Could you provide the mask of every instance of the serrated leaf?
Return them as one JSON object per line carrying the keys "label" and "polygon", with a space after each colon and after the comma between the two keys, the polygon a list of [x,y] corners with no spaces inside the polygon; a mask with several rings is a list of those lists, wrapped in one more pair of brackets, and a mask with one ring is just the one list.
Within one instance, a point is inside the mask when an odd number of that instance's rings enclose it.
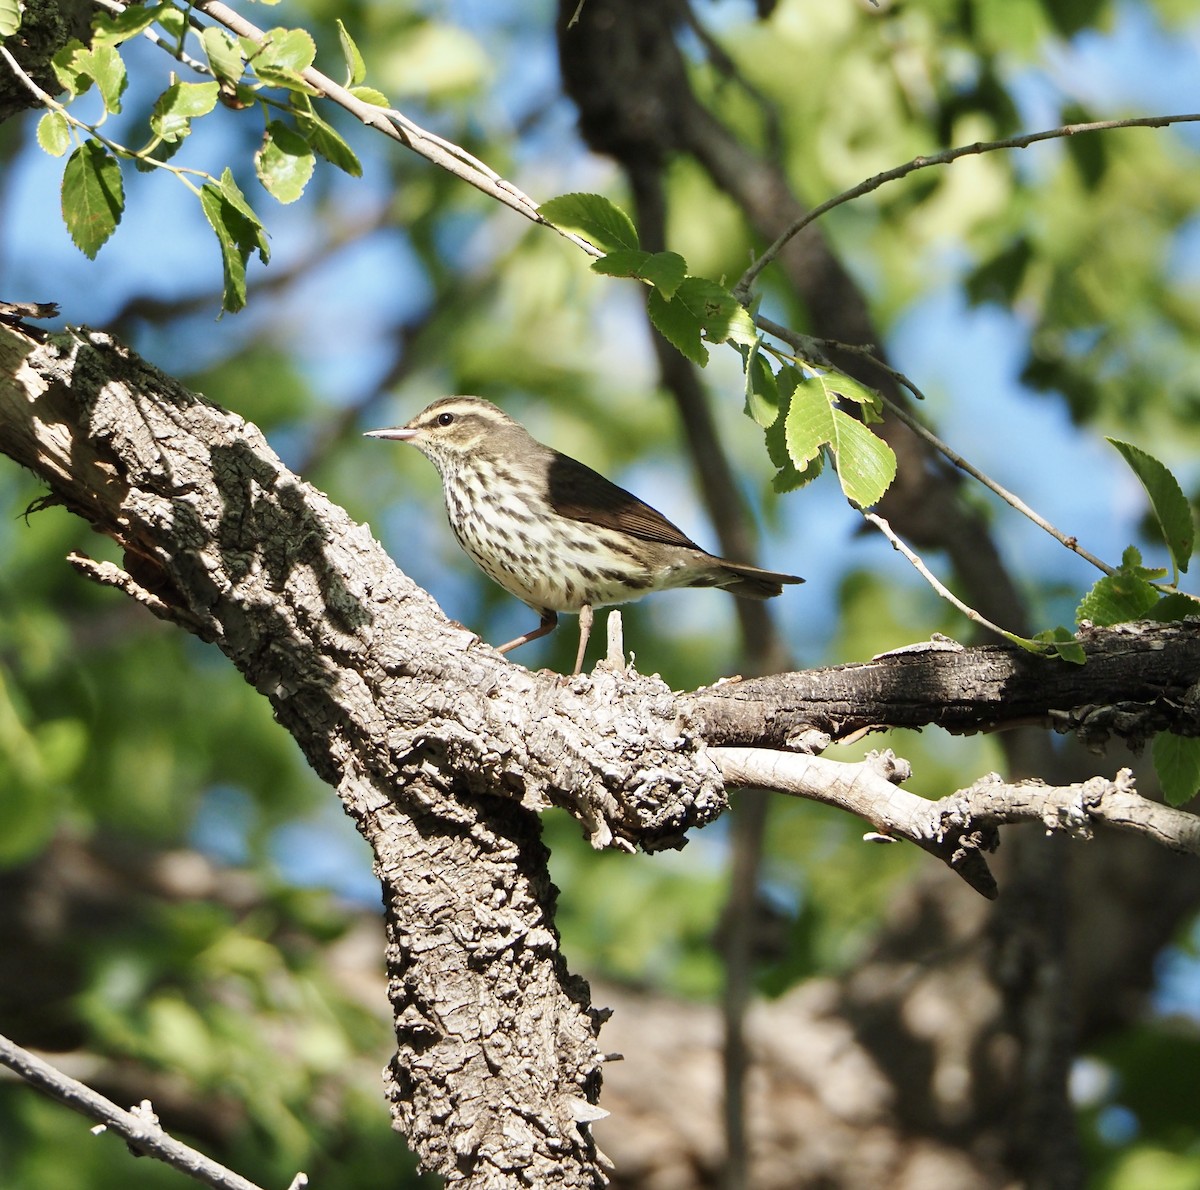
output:
{"label": "serrated leaf", "polygon": [[71,39],[52,56],[51,65],[60,87],[67,92],[69,98],[73,99],[85,93],[90,87],[93,81],[90,75],[81,73],[76,65],[80,56],[88,52],[79,39]]}
{"label": "serrated leaf", "polygon": [[390,108],[391,104],[387,96],[377,89],[369,86],[357,86],[349,89],[351,94],[357,99],[364,103],[384,108]]}
{"label": "serrated leaf", "polygon": [[818,455],[822,447],[832,442],[835,431],[831,403],[818,377],[808,376],[800,379],[793,390],[784,424],[784,438],[789,456],[799,469]]}
{"label": "serrated leaf", "polygon": [[1165,596],[1146,612],[1144,618],[1162,622],[1180,621],[1188,617],[1200,616],[1200,599],[1184,593],[1175,592]]}
{"label": "serrated leaf", "polygon": [[269,30],[265,35],[254,58],[254,67],[257,72],[264,66],[277,70],[301,72],[311,66],[315,59],[316,51],[315,42],[310,34],[302,29],[289,29],[280,27]]}
{"label": "serrated leaf", "polygon": [[301,101],[298,97],[293,114],[300,134],[309,144],[316,153],[352,177],[362,177],[362,166],[355,153],[337,131],[309,108],[303,108],[300,103],[309,103],[306,97]]}
{"label": "serrated leaf", "polygon": [[339,17],[337,23],[340,43],[347,68],[347,80],[345,86],[350,87],[362,83],[366,75],[365,63],[355,42]]}
{"label": "serrated leaf", "polygon": [[219,180],[219,188],[225,199],[244,220],[242,228],[246,233],[248,243],[252,239],[252,249],[257,251],[261,261],[267,264],[270,255],[265,230],[258,216],[238,186],[230,169],[226,166]]}
{"label": "serrated leaf", "polygon": [[686,277],[687,267],[686,260],[677,253],[668,251],[653,253],[642,267],[638,275],[649,282],[663,296],[669,299],[673,297]]}
{"label": "serrated leaf", "polygon": [[843,493],[860,508],[867,508],[878,502],[896,476],[896,458],[890,447],[862,423],[837,407],[834,402],[840,394],[841,374],[818,374],[801,378],[793,391],[785,421],[785,441],[794,466],[801,469],[824,448],[833,455]]}
{"label": "serrated leaf", "polygon": [[201,34],[201,42],[211,68],[217,79],[231,86],[236,86],[244,73],[244,60],[239,42],[223,29],[215,26],[210,26],[205,28]]}
{"label": "serrated leaf", "polygon": [[22,18],[23,6],[18,0],[0,0],[0,40],[15,35],[20,27]]}
{"label": "serrated leaf", "polygon": [[157,20],[166,6],[161,4],[131,4],[119,12],[101,12],[94,18],[92,42],[93,46],[100,44],[118,45],[141,33]]}
{"label": "serrated leaf", "polygon": [[1194,549],[1195,531],[1190,506],[1177,480],[1166,466],[1143,450],[1128,443],[1109,437],[1108,441],[1121,453],[1145,489],[1176,567],[1182,572],[1186,572]]}
{"label": "serrated leaf", "polygon": [[1010,639],[1029,651],[1044,654],[1045,650],[1038,646],[1049,646],[1060,659],[1075,664],[1086,664],[1086,653],[1078,638],[1065,627],[1059,626],[1054,629],[1038,633],[1031,642],[1016,636],[1009,636]]}
{"label": "serrated leaf", "polygon": [[770,460],[777,470],[772,480],[772,487],[775,492],[781,494],[799,489],[817,478],[822,472],[824,465],[824,457],[819,455],[802,468],[796,468],[788,453],[784,438],[784,418],[779,418],[765,432],[765,440]]}
{"label": "serrated leaf", "polygon": [[620,249],[609,253],[591,263],[592,270],[600,274],[637,279],[647,281],[667,299],[671,299],[686,276],[686,262],[682,256],[672,252],[650,253],[640,249]]}
{"label": "serrated leaf", "polygon": [[686,307],[699,322],[708,340],[714,343],[730,341],[748,346],[753,344],[759,337],[748,312],[726,288],[707,278],[688,276],[681,283],[671,300]]}
{"label": "serrated leaf", "polygon": [[823,375],[827,388],[838,396],[859,405],[863,412],[864,420],[868,423],[879,418],[882,408],[879,394],[849,375],[839,372],[830,372]]}
{"label": "serrated leaf", "polygon": [[618,249],[592,261],[590,266],[592,270],[600,274],[618,277],[640,278],[639,269],[649,261],[652,254],[642,249]]}
{"label": "serrated leaf", "polygon": [[1142,619],[1161,599],[1159,592],[1139,574],[1122,568],[1112,575],[1107,575],[1097,581],[1081,601],[1076,612],[1077,622],[1089,621],[1101,627]]}
{"label": "serrated leaf", "polygon": [[119,163],[98,141],[87,140],[72,153],[65,166],[61,194],[62,214],[69,233],[76,246],[90,259],[94,259],[100,248],[112,234],[120,220],[124,207],[123,187]]}
{"label": "serrated leaf", "polygon": [[783,405],[776,376],[769,362],[755,345],[742,351],[745,364],[745,412],[760,426],[765,429],[775,424],[779,417]]}
{"label": "serrated leaf", "polygon": [[585,193],[573,193],[553,198],[540,205],[539,211],[543,218],[559,229],[579,234],[605,253],[610,253],[623,249],[634,250],[639,248],[639,240],[633,224],[628,215],[603,195]]}
{"label": "serrated leaf", "polygon": [[255,64],[255,72],[260,82],[270,87],[286,90],[297,94],[312,95],[320,94],[319,89],[307,82],[299,71],[273,66]]}
{"label": "serrated leaf", "polygon": [[708,363],[709,355],[701,340],[702,323],[684,303],[664,298],[658,289],[650,290],[647,302],[647,310],[654,327],[683,355],[692,362],[702,367]]}
{"label": "serrated leaf", "polygon": [[1200,740],[1176,735],[1168,732],[1161,732],[1153,739],[1152,754],[1156,771],[1165,800],[1172,806],[1179,806],[1190,800],[1200,788]]}
{"label": "serrated leaf", "polygon": [[36,134],[38,143],[44,152],[55,157],[61,157],[71,146],[70,124],[60,111],[50,110],[45,113],[38,122]]}
{"label": "serrated leaf", "polygon": [[192,83],[177,82],[170,85],[156,100],[150,119],[151,129],[166,142],[178,142],[191,132],[190,119],[211,113],[217,105],[220,87],[218,82]]}
{"label": "serrated leaf", "polygon": [[256,172],[264,187],[281,203],[288,204],[299,198],[312,175],[315,165],[314,154],[307,141],[296,131],[279,121],[272,121],[266,128],[262,145],[254,156]]}
{"label": "serrated leaf", "polygon": [[[200,193],[202,209],[217,237],[221,250],[224,278],[223,311],[236,312],[244,307],[246,300],[246,266],[252,252],[257,249],[262,257],[263,234],[260,222],[246,203],[227,168],[219,186],[207,182]],[[238,203],[230,200],[227,187],[238,195]]]}
{"label": "serrated leaf", "polygon": [[896,457],[890,446],[859,421],[838,408],[833,412],[836,434],[831,448],[835,456],[839,480],[845,496],[860,508],[869,508],[880,500],[895,478],[897,466]]}
{"label": "serrated leaf", "polygon": [[117,114],[121,111],[121,98],[128,81],[124,62],[114,45],[101,44],[92,49],[82,51],[76,55],[74,65],[78,73],[94,80],[100,93],[107,112]]}

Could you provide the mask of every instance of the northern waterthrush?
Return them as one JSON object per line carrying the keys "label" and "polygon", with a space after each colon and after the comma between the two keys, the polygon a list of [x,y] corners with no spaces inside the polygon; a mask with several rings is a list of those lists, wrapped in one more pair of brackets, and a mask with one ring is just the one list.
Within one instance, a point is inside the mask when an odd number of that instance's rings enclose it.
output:
{"label": "northern waterthrush", "polygon": [[449,522],[461,547],[488,576],[539,614],[539,626],[500,647],[502,654],[555,629],[559,611],[580,614],[580,641],[574,673],[581,669],[594,608],[631,601],[654,591],[680,587],[722,587],[739,596],[764,600],[782,593],[782,584],[801,583],[801,578],[723,559],[705,552],[659,512],[583,464],[535,440],[520,424],[489,402],[473,396],[452,396],[435,401],[403,427],[368,431],[366,436],[411,443],[431,460],[440,472]]}

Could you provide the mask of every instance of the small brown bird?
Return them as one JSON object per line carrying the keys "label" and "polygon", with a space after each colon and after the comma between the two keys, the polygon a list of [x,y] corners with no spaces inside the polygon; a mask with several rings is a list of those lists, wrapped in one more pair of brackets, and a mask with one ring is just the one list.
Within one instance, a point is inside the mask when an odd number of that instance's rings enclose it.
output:
{"label": "small brown bird", "polygon": [[580,672],[595,608],[630,601],[654,591],[680,587],[722,587],[739,596],[764,600],[782,593],[782,585],[804,582],[802,578],[725,560],[704,551],[659,512],[583,464],[535,440],[520,424],[489,402],[473,396],[452,396],[435,401],[403,427],[368,431],[365,436],[411,443],[431,460],[441,474],[448,520],[461,547],[488,576],[539,614],[539,626],[500,647],[502,654],[554,630],[560,611],[580,615],[580,640],[574,673]]}

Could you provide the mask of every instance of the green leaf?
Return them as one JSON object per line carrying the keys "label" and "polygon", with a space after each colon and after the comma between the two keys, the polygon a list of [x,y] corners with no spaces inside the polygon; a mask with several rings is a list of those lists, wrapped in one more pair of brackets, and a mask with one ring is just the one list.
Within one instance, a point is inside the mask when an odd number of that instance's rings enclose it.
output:
{"label": "green leaf", "polygon": [[167,142],[178,142],[191,132],[190,119],[208,114],[217,106],[220,84],[216,82],[196,83],[186,83],[176,82],[167,88],[156,100],[150,119],[150,124],[153,131]]}
{"label": "green leaf", "polygon": [[369,86],[357,86],[349,89],[350,93],[357,99],[364,103],[384,108],[390,108],[391,104],[387,96],[377,89]]}
{"label": "green leaf", "polygon": [[308,97],[297,97],[297,105],[293,112],[298,131],[316,153],[352,177],[362,177],[362,167],[358,157],[337,131],[313,111],[299,107],[300,102],[309,103]]}
{"label": "green leaf", "polygon": [[91,50],[82,50],[76,56],[74,65],[78,73],[94,80],[101,95],[107,112],[117,114],[121,109],[120,100],[128,81],[124,62],[116,48],[108,44],[100,44]]}
{"label": "green leaf", "polygon": [[682,281],[671,300],[666,301],[656,288],[651,294],[648,303],[648,311],[655,326],[685,357],[701,366],[706,365],[709,357],[700,335],[712,342],[731,341],[748,347],[759,338],[749,314],[727,289],[708,279],[689,276]]}
{"label": "green leaf", "polygon": [[896,457],[890,446],[859,421],[838,408],[834,413],[836,436],[831,448],[835,456],[838,475],[844,494],[860,508],[868,508],[879,501],[895,478],[897,467]]}
{"label": "green leaf", "polygon": [[160,9],[157,21],[169,40],[177,47],[181,46],[189,27],[187,14],[181,9],[172,4],[163,4]]}
{"label": "green leaf", "polygon": [[261,46],[255,47],[249,57],[254,70],[261,81],[269,85],[308,94],[318,94],[317,89],[303,79],[302,74],[314,61],[316,51],[315,42],[305,30],[277,28],[267,33]]}
{"label": "green leaf", "polygon": [[243,228],[248,232],[248,240],[252,240],[251,249],[257,252],[261,261],[266,264],[270,258],[269,246],[263,226],[260,219],[238,186],[229,167],[226,167],[219,180],[219,188],[225,199],[241,217],[244,222]]}
{"label": "green leaf", "polygon": [[123,187],[119,163],[98,141],[88,140],[72,153],[65,166],[61,194],[62,214],[69,233],[76,246],[90,259],[94,259],[99,249],[112,234],[120,220],[124,207]]}
{"label": "green leaf", "polygon": [[769,361],[764,357],[757,343],[742,350],[745,367],[745,412],[760,426],[765,429],[775,424],[783,407],[777,380]]}
{"label": "green leaf", "polygon": [[703,325],[698,316],[683,302],[667,299],[655,288],[648,296],[647,308],[651,321],[660,334],[689,360],[702,367],[708,363],[709,355],[701,340]]}
{"label": "green leaf", "polygon": [[73,99],[87,91],[92,83],[92,76],[80,72],[78,65],[79,57],[88,52],[79,39],[71,39],[51,57],[51,65],[60,87],[67,92],[69,98]]}
{"label": "green leaf", "polygon": [[1176,479],[1166,466],[1138,447],[1109,437],[1108,441],[1121,453],[1142,484],[1147,493],[1175,565],[1180,571],[1186,573],[1194,547],[1194,525],[1189,504]]}
{"label": "green leaf", "polygon": [[1179,806],[1190,800],[1200,788],[1200,740],[1178,736],[1168,732],[1160,732],[1153,741],[1152,752],[1155,767],[1165,800],[1172,806]]}
{"label": "green leaf", "polygon": [[250,254],[259,246],[261,227],[256,218],[250,219],[227,196],[223,187],[206,182],[200,195],[202,209],[216,235],[221,249],[224,279],[222,310],[236,312],[244,307],[246,300],[246,267]]}
{"label": "green leaf", "polygon": [[141,33],[158,19],[166,6],[162,4],[131,4],[118,13],[101,12],[94,18],[92,42],[93,46],[104,44],[115,46]]}
{"label": "green leaf", "polygon": [[784,439],[784,420],[780,418],[764,432],[769,457],[777,470],[772,480],[772,489],[777,493],[781,494],[799,489],[816,479],[822,473],[824,466],[824,458],[821,454],[811,460],[802,468],[797,468],[789,456]]}
{"label": "green leaf", "polygon": [[266,128],[262,145],[254,156],[256,171],[264,187],[281,203],[288,204],[299,198],[312,175],[315,164],[314,154],[307,141],[296,131],[279,121],[272,121]]}
{"label": "green leaf", "polygon": [[223,29],[215,26],[210,26],[205,28],[201,34],[201,42],[212,70],[218,80],[230,86],[236,86],[242,77],[244,70],[244,60],[239,42]]}
{"label": "green leaf", "polygon": [[365,63],[355,42],[339,17],[336,22],[338,29],[340,42],[347,68],[347,80],[345,86],[350,87],[362,83],[366,75]]}
{"label": "green leaf", "polygon": [[1086,664],[1086,652],[1076,636],[1069,629],[1059,626],[1054,629],[1041,632],[1034,637],[1032,642],[1027,642],[1022,638],[1014,636],[1008,638],[1030,651],[1045,652],[1037,645],[1048,645],[1060,659],[1075,664]]}
{"label": "green leaf", "polygon": [[679,254],[671,252],[649,253],[640,249],[618,249],[592,262],[591,267],[595,272],[607,275],[635,278],[649,282],[664,298],[671,299],[686,276],[686,261]]}
{"label": "green leaf", "polygon": [[784,425],[785,441],[790,458],[797,469],[803,470],[825,448],[833,454],[843,493],[859,507],[866,508],[876,503],[891,484],[896,472],[896,458],[890,447],[861,423],[833,404],[838,392],[827,385],[826,376],[812,375],[801,379],[792,394]]}
{"label": "green leaf", "polygon": [[0,39],[6,38],[16,33],[20,27],[22,18],[23,6],[20,0],[0,0]]}
{"label": "green leaf", "polygon": [[583,193],[574,193],[551,198],[538,208],[542,217],[557,228],[578,234],[606,253],[624,249],[634,250],[639,247],[638,237],[632,222],[627,214],[602,195]]}
{"label": "green leaf", "polygon": [[832,371],[824,374],[824,382],[828,390],[837,396],[859,405],[862,412],[864,422],[868,424],[882,420],[882,404],[879,394],[849,375],[841,372]]}
{"label": "green leaf", "polygon": [[70,124],[62,112],[50,110],[45,113],[38,122],[36,134],[39,146],[48,154],[55,157],[60,157],[71,147]]}
{"label": "green leaf", "polygon": [[1191,616],[1200,616],[1200,599],[1184,593],[1175,592],[1165,596],[1147,611],[1144,618],[1162,622],[1179,621]]}
{"label": "green leaf", "polygon": [[1160,601],[1160,593],[1146,579],[1138,568],[1123,568],[1098,580],[1081,601],[1076,612],[1076,622],[1090,621],[1100,627],[1141,619]]}
{"label": "green leaf", "polygon": [[822,447],[831,442],[835,432],[830,400],[818,376],[801,377],[792,392],[785,422],[785,441],[788,453],[794,464],[800,468],[818,455]]}
{"label": "green leaf", "polygon": [[256,252],[264,262],[270,257],[262,224],[238,187],[230,170],[226,167],[218,185],[206,184],[201,193],[202,208],[218,239],[222,255],[224,279],[223,311],[236,312],[244,307],[246,299],[246,267],[251,253]]}
{"label": "green leaf", "polygon": [[254,63],[256,70],[264,65],[277,69],[301,72],[313,64],[316,54],[315,42],[310,34],[302,29],[288,29],[280,27],[269,30],[265,35]]}

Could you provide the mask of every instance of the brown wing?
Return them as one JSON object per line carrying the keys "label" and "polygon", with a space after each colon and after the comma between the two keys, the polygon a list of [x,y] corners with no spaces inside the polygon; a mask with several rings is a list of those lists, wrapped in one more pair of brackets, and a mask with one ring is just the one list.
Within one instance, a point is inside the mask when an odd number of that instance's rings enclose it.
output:
{"label": "brown wing", "polygon": [[641,539],[705,552],[662,514],[633,495],[585,465],[555,451],[548,467],[548,499],[559,515],[629,534]]}

